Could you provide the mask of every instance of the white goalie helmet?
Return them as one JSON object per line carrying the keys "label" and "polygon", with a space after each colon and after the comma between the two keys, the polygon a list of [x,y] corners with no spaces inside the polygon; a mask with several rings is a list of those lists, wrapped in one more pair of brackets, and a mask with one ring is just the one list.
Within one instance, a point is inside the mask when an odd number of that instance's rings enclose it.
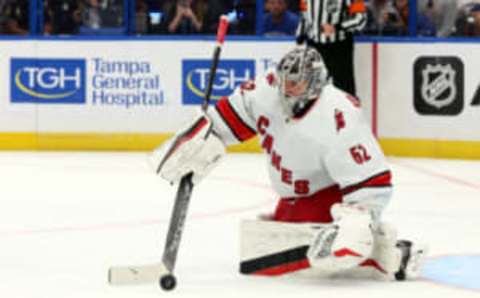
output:
{"label": "white goalie helmet", "polygon": [[297,47],[286,54],[280,61],[277,66],[276,70],[279,81],[278,85],[281,104],[288,117],[293,117],[302,112],[309,102],[317,98],[320,94],[323,88],[328,82],[328,73],[322,57],[314,48],[308,47]]}

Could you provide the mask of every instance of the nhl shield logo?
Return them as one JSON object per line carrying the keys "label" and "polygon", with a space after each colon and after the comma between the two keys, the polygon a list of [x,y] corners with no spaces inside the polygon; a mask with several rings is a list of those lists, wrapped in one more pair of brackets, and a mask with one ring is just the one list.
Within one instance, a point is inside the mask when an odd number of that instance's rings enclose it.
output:
{"label": "nhl shield logo", "polygon": [[463,109],[463,63],[458,57],[421,57],[415,62],[414,69],[414,103],[416,111],[421,114],[430,115],[458,115]]}
{"label": "nhl shield logo", "polygon": [[454,101],[457,91],[454,80],[456,74],[451,65],[428,65],[422,72],[422,76],[421,93],[426,103],[439,109],[449,105]]}

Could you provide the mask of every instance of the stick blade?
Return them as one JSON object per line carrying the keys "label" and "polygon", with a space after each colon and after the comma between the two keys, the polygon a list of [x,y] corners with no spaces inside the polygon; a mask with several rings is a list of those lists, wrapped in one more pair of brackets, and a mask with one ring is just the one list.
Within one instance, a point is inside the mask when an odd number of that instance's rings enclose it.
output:
{"label": "stick blade", "polygon": [[108,275],[108,281],[110,285],[134,285],[139,284],[158,283],[161,276],[169,273],[168,271],[162,263],[157,263],[155,264],[142,265],[122,266],[118,266],[109,268]]}

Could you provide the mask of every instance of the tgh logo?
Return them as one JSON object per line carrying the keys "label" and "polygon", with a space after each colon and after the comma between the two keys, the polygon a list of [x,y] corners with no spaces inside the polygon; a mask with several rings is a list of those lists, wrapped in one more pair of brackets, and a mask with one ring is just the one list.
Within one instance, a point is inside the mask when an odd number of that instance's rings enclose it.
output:
{"label": "tgh logo", "polygon": [[414,65],[414,101],[415,109],[419,114],[430,115],[458,115],[463,110],[464,102],[464,67],[462,61],[457,57],[422,57],[417,59]]}
{"label": "tgh logo", "polygon": [[[224,59],[219,62],[215,78],[213,85],[211,98],[213,101],[218,100],[222,97],[230,95],[238,85],[255,77],[255,60],[234,60]],[[182,92],[184,104],[202,104],[210,74],[211,60],[190,59],[182,61]]]}
{"label": "tgh logo", "polygon": [[52,59],[30,58],[11,58],[10,78],[11,82],[11,101],[15,103],[46,103],[50,104],[77,103],[85,103],[85,61],[82,59]]}

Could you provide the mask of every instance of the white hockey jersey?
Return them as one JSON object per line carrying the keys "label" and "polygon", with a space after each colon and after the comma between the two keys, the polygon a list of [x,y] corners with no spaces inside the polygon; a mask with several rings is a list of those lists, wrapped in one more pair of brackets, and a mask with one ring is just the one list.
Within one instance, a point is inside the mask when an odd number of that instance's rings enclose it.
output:
{"label": "white hockey jersey", "polygon": [[[248,82],[239,87],[229,98],[223,98],[217,103],[216,108],[209,111],[216,132],[225,143],[232,144],[245,141],[258,134],[261,147],[268,156],[267,163],[272,186],[283,199],[284,206],[297,201],[304,206],[294,215],[291,210],[281,211],[281,203],[277,208],[276,219],[287,221],[309,221],[326,222],[330,221],[329,208],[333,203],[343,201],[354,202],[363,201],[367,204],[373,204],[379,213],[388,201],[391,193],[391,175],[383,154],[367,122],[363,116],[357,100],[330,84],[324,87],[319,97],[304,115],[298,119],[287,119],[280,103],[274,75],[270,73],[267,77]],[[326,205],[328,214],[318,217],[322,210],[312,211],[315,205]],[[314,204],[307,201],[319,201]]]}

